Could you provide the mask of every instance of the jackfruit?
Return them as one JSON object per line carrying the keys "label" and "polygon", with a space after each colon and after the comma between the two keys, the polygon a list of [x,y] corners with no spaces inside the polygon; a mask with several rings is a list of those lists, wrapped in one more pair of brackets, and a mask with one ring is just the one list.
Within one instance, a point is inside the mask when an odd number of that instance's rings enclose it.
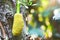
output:
{"label": "jackfruit", "polygon": [[21,35],[24,25],[24,22],[22,14],[20,14],[20,5],[19,0],[17,0],[17,11],[16,9],[17,12],[14,16],[13,26],[12,31],[13,36],[17,36]]}
{"label": "jackfruit", "polygon": [[14,17],[14,21],[12,31],[13,35],[16,36],[21,34],[24,26],[24,22],[23,19],[22,14],[15,14]]}

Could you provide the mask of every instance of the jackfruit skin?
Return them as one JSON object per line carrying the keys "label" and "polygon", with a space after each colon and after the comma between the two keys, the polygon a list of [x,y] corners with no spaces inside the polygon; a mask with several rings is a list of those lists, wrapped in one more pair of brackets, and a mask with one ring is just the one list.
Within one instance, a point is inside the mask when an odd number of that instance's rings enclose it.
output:
{"label": "jackfruit skin", "polygon": [[13,36],[17,36],[21,34],[24,26],[24,22],[22,14],[18,14],[18,13],[14,15],[14,19],[12,31]]}

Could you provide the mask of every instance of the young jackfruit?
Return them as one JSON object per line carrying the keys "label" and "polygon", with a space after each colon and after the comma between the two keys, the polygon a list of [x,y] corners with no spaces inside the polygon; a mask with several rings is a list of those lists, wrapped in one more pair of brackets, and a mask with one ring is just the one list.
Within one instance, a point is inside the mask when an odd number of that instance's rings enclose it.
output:
{"label": "young jackfruit", "polygon": [[21,35],[24,25],[23,17],[21,13],[20,15],[20,1],[18,0],[15,1],[17,2],[16,5],[17,9],[16,10],[16,14],[14,15],[14,19],[12,31],[13,36],[17,36]]}
{"label": "young jackfruit", "polygon": [[17,36],[21,34],[24,26],[24,22],[23,19],[22,14],[15,14],[14,16],[14,20],[13,25],[12,32],[14,36]]}

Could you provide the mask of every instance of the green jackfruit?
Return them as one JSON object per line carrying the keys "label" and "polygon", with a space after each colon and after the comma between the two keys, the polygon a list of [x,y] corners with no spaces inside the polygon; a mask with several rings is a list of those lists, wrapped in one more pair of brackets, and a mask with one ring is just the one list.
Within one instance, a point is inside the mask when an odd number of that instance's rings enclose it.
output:
{"label": "green jackfruit", "polygon": [[12,32],[14,36],[17,36],[21,34],[24,26],[24,23],[22,14],[18,14],[20,13],[14,15],[14,20],[13,25]]}
{"label": "green jackfruit", "polygon": [[16,14],[14,15],[14,19],[12,31],[13,36],[17,36],[21,35],[22,31],[23,31],[24,23],[23,17],[21,13],[20,15],[20,0],[16,0],[16,6],[17,10],[16,8]]}

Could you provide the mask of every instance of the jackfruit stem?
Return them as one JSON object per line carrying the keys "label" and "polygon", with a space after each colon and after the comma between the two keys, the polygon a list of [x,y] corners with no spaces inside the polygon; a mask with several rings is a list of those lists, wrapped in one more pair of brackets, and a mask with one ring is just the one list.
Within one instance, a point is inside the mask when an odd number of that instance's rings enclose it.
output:
{"label": "jackfruit stem", "polygon": [[18,0],[16,0],[16,12],[19,13],[20,13],[20,1]]}

